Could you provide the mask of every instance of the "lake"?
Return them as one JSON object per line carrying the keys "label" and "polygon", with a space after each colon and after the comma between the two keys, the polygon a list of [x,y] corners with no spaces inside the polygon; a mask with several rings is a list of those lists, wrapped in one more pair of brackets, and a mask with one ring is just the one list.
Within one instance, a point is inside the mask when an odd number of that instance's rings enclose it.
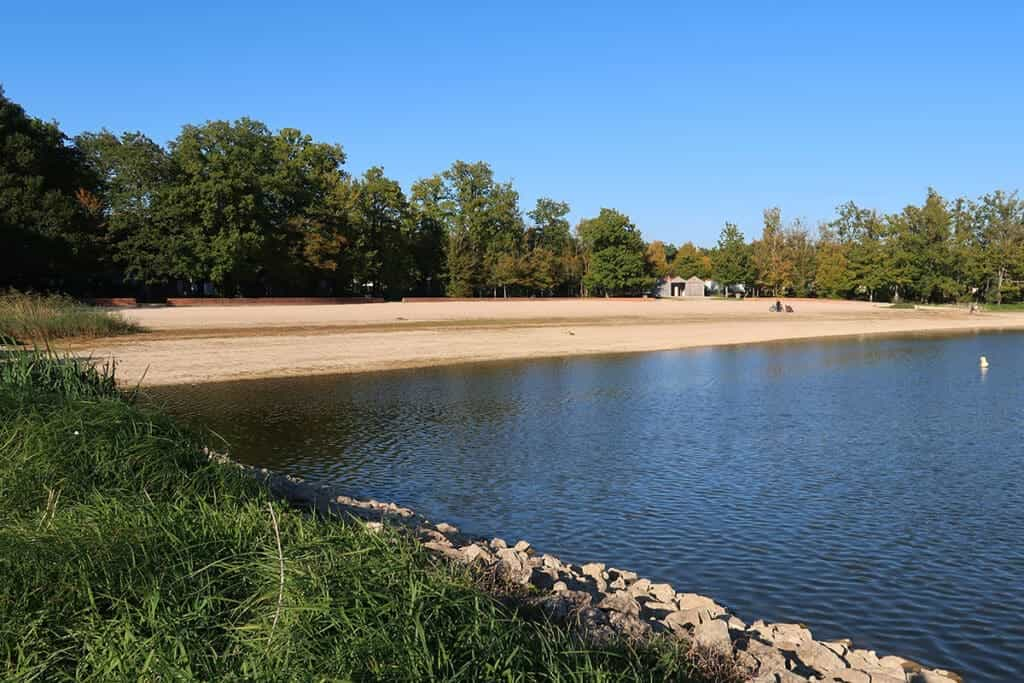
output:
{"label": "lake", "polygon": [[[1024,334],[988,334],[956,337],[866,338],[450,367],[376,374],[249,381],[150,390],[173,411],[200,420],[225,438],[235,459],[335,485],[342,494],[397,502],[474,534],[525,540],[568,561],[603,561],[684,590],[710,595],[746,620],[802,621],[821,639],[849,637],[858,645],[958,670],[972,681],[1013,681],[1024,668],[1024,426]],[[987,373],[977,367],[980,354],[992,363]]]}

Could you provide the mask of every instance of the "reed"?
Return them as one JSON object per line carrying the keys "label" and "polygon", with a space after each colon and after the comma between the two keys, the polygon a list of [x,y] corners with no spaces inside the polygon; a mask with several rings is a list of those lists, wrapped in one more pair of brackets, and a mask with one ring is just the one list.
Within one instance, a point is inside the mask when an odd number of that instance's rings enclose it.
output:
{"label": "reed", "polygon": [[10,291],[0,294],[0,336],[14,339],[20,342],[44,345],[53,340],[73,337],[92,338],[126,334],[140,331],[140,327],[117,313],[107,311],[81,303],[70,297],[58,294],[35,294]]}

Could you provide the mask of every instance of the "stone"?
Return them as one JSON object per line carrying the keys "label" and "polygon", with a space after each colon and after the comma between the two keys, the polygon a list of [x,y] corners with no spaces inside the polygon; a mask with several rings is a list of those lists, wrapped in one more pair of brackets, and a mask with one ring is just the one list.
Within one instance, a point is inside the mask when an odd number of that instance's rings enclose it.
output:
{"label": "stone", "polygon": [[734,615],[729,615],[726,620],[730,630],[734,630],[740,632],[746,631],[747,626],[744,622]]}
{"label": "stone", "polygon": [[481,546],[476,544],[471,544],[458,548],[468,563],[474,563],[489,564],[494,561],[494,557],[488,550]]}
{"label": "stone", "polygon": [[498,577],[507,582],[518,585],[525,585],[529,582],[533,572],[532,568],[525,563],[525,558],[511,548],[502,548],[496,552],[498,559],[496,569]]}
{"label": "stone", "polygon": [[705,608],[717,615],[725,613],[725,610],[713,600],[707,597],[692,593],[683,593],[676,596],[675,600],[680,610],[699,608]]}
{"label": "stone", "polygon": [[654,584],[651,584],[647,592],[654,597],[657,601],[666,603],[674,601],[676,594],[672,586],[666,583],[658,583]]}
{"label": "stone", "polygon": [[800,624],[784,623],[767,624],[759,619],[748,630],[755,632],[764,641],[777,647],[794,646],[812,641],[813,637],[809,629]]}
{"label": "stone", "polygon": [[430,541],[423,544],[424,547],[436,553],[443,555],[449,559],[461,562],[465,561],[464,556],[449,543],[448,544],[434,541]]}
{"label": "stone", "polygon": [[645,601],[642,605],[643,616],[647,618],[662,619],[677,610],[674,602],[662,602],[655,600]]}
{"label": "stone", "polygon": [[628,614],[634,617],[639,617],[640,613],[640,605],[634,598],[624,592],[617,592],[607,595],[597,603],[597,607],[602,609],[609,610],[624,614]]}
{"label": "stone", "polygon": [[631,583],[630,583],[627,589],[630,594],[635,596],[638,595],[647,594],[652,583],[647,579],[638,579]]}
{"label": "stone", "polygon": [[596,579],[603,579],[603,575],[605,568],[604,563],[587,563],[582,566],[580,573],[586,576],[590,576]]}
{"label": "stone", "polygon": [[576,612],[576,626],[581,635],[588,641],[594,643],[607,643],[615,638],[616,632],[611,628],[609,618],[602,610],[592,607],[583,607]]}
{"label": "stone", "polygon": [[874,651],[859,649],[850,649],[843,657],[851,668],[863,670],[882,670],[881,662]]}
{"label": "stone", "polygon": [[459,529],[456,527],[450,524],[444,522],[434,525],[436,530],[447,535],[450,534],[455,534],[459,533]]}
{"label": "stone", "polygon": [[717,619],[713,619],[706,622],[696,625],[693,632],[693,641],[698,645],[727,654],[731,654],[733,650],[732,642],[729,633],[728,626],[724,620]]}
{"label": "stone", "polygon": [[795,652],[798,659],[807,667],[822,673],[829,673],[847,668],[847,663],[832,650],[822,644],[812,640],[796,645]]}
{"label": "stone", "polygon": [[922,666],[916,662],[902,657],[890,655],[879,658],[879,664],[882,669],[887,671],[891,671],[895,674],[901,673],[913,673],[923,670]]}
{"label": "stone", "polygon": [[607,571],[609,576],[609,580],[615,580],[620,578],[627,584],[637,580],[638,576],[635,572],[613,568],[609,568]]}
{"label": "stone", "polygon": [[762,675],[777,672],[789,672],[789,660],[783,652],[764,643],[756,640],[748,640],[740,646],[742,650],[738,656],[739,661],[748,668]]}
{"label": "stone", "polygon": [[923,670],[916,672],[909,677],[910,683],[961,683],[962,679],[959,675],[949,671],[939,669],[931,670]]}
{"label": "stone", "polygon": [[845,683],[871,683],[875,679],[865,672],[854,669],[847,669],[840,671],[830,672],[830,680]]}
{"label": "stone", "polygon": [[502,539],[496,537],[490,541],[489,545],[495,550],[503,549],[508,547],[507,543]]}
{"label": "stone", "polygon": [[706,608],[695,608],[686,610],[679,610],[671,613],[661,620],[673,631],[679,633],[690,630],[690,628],[712,620],[715,618]]}
{"label": "stone", "polygon": [[543,613],[550,619],[558,623],[564,622],[574,615],[578,610],[589,606],[591,601],[590,594],[565,590],[544,596],[533,603]]}
{"label": "stone", "polygon": [[627,586],[625,579],[620,576],[616,576],[609,581],[608,587],[613,590],[624,590]]}
{"label": "stone", "polygon": [[551,569],[532,567],[529,583],[541,591],[546,591],[553,590],[556,584],[559,583],[557,573]]}
{"label": "stone", "polygon": [[524,540],[521,540],[514,545],[514,550],[524,553],[528,552],[531,548],[530,543]]}
{"label": "stone", "polygon": [[563,565],[558,558],[547,554],[541,555],[541,561],[543,566],[554,569],[561,569]]}
{"label": "stone", "polygon": [[569,589],[567,583],[563,581],[559,580],[554,583],[551,590],[557,592],[568,591]]}
{"label": "stone", "polygon": [[636,641],[642,640],[650,636],[651,632],[651,626],[640,620],[637,616],[617,611],[613,611],[608,616],[611,627],[628,639]]}

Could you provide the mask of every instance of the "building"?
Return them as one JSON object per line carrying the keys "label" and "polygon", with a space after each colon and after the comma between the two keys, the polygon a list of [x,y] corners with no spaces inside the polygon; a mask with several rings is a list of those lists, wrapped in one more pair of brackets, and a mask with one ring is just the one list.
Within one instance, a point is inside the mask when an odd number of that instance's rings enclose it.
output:
{"label": "building", "polygon": [[660,278],[654,289],[654,296],[661,298],[692,297],[705,297],[705,281],[695,276],[685,280],[677,276]]}

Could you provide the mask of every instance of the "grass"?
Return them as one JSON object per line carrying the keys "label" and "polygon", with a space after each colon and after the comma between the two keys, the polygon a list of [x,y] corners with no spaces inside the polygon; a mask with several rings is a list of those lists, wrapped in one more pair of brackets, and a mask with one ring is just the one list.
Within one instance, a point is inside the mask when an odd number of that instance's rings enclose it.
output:
{"label": "grass", "polygon": [[6,293],[0,293],[0,337],[12,338],[23,343],[45,344],[52,340],[73,337],[91,338],[124,334],[140,331],[140,327],[119,314],[83,304],[67,296],[56,294],[42,295],[11,291]]}
{"label": "grass", "polygon": [[1024,302],[1017,302],[1013,303],[993,304],[983,304],[984,310],[994,312],[1007,312],[1024,311]]}
{"label": "grass", "polygon": [[115,386],[113,370],[24,350],[0,360],[0,679],[20,681],[196,680],[565,681],[701,681],[683,645],[663,639],[638,648],[622,642],[599,649],[585,645],[571,633],[502,605],[467,569],[436,561],[408,536],[391,528],[377,533],[354,521],[318,519],[270,500],[266,492],[236,468],[212,463],[200,454],[202,439],[157,410],[137,404]]}

